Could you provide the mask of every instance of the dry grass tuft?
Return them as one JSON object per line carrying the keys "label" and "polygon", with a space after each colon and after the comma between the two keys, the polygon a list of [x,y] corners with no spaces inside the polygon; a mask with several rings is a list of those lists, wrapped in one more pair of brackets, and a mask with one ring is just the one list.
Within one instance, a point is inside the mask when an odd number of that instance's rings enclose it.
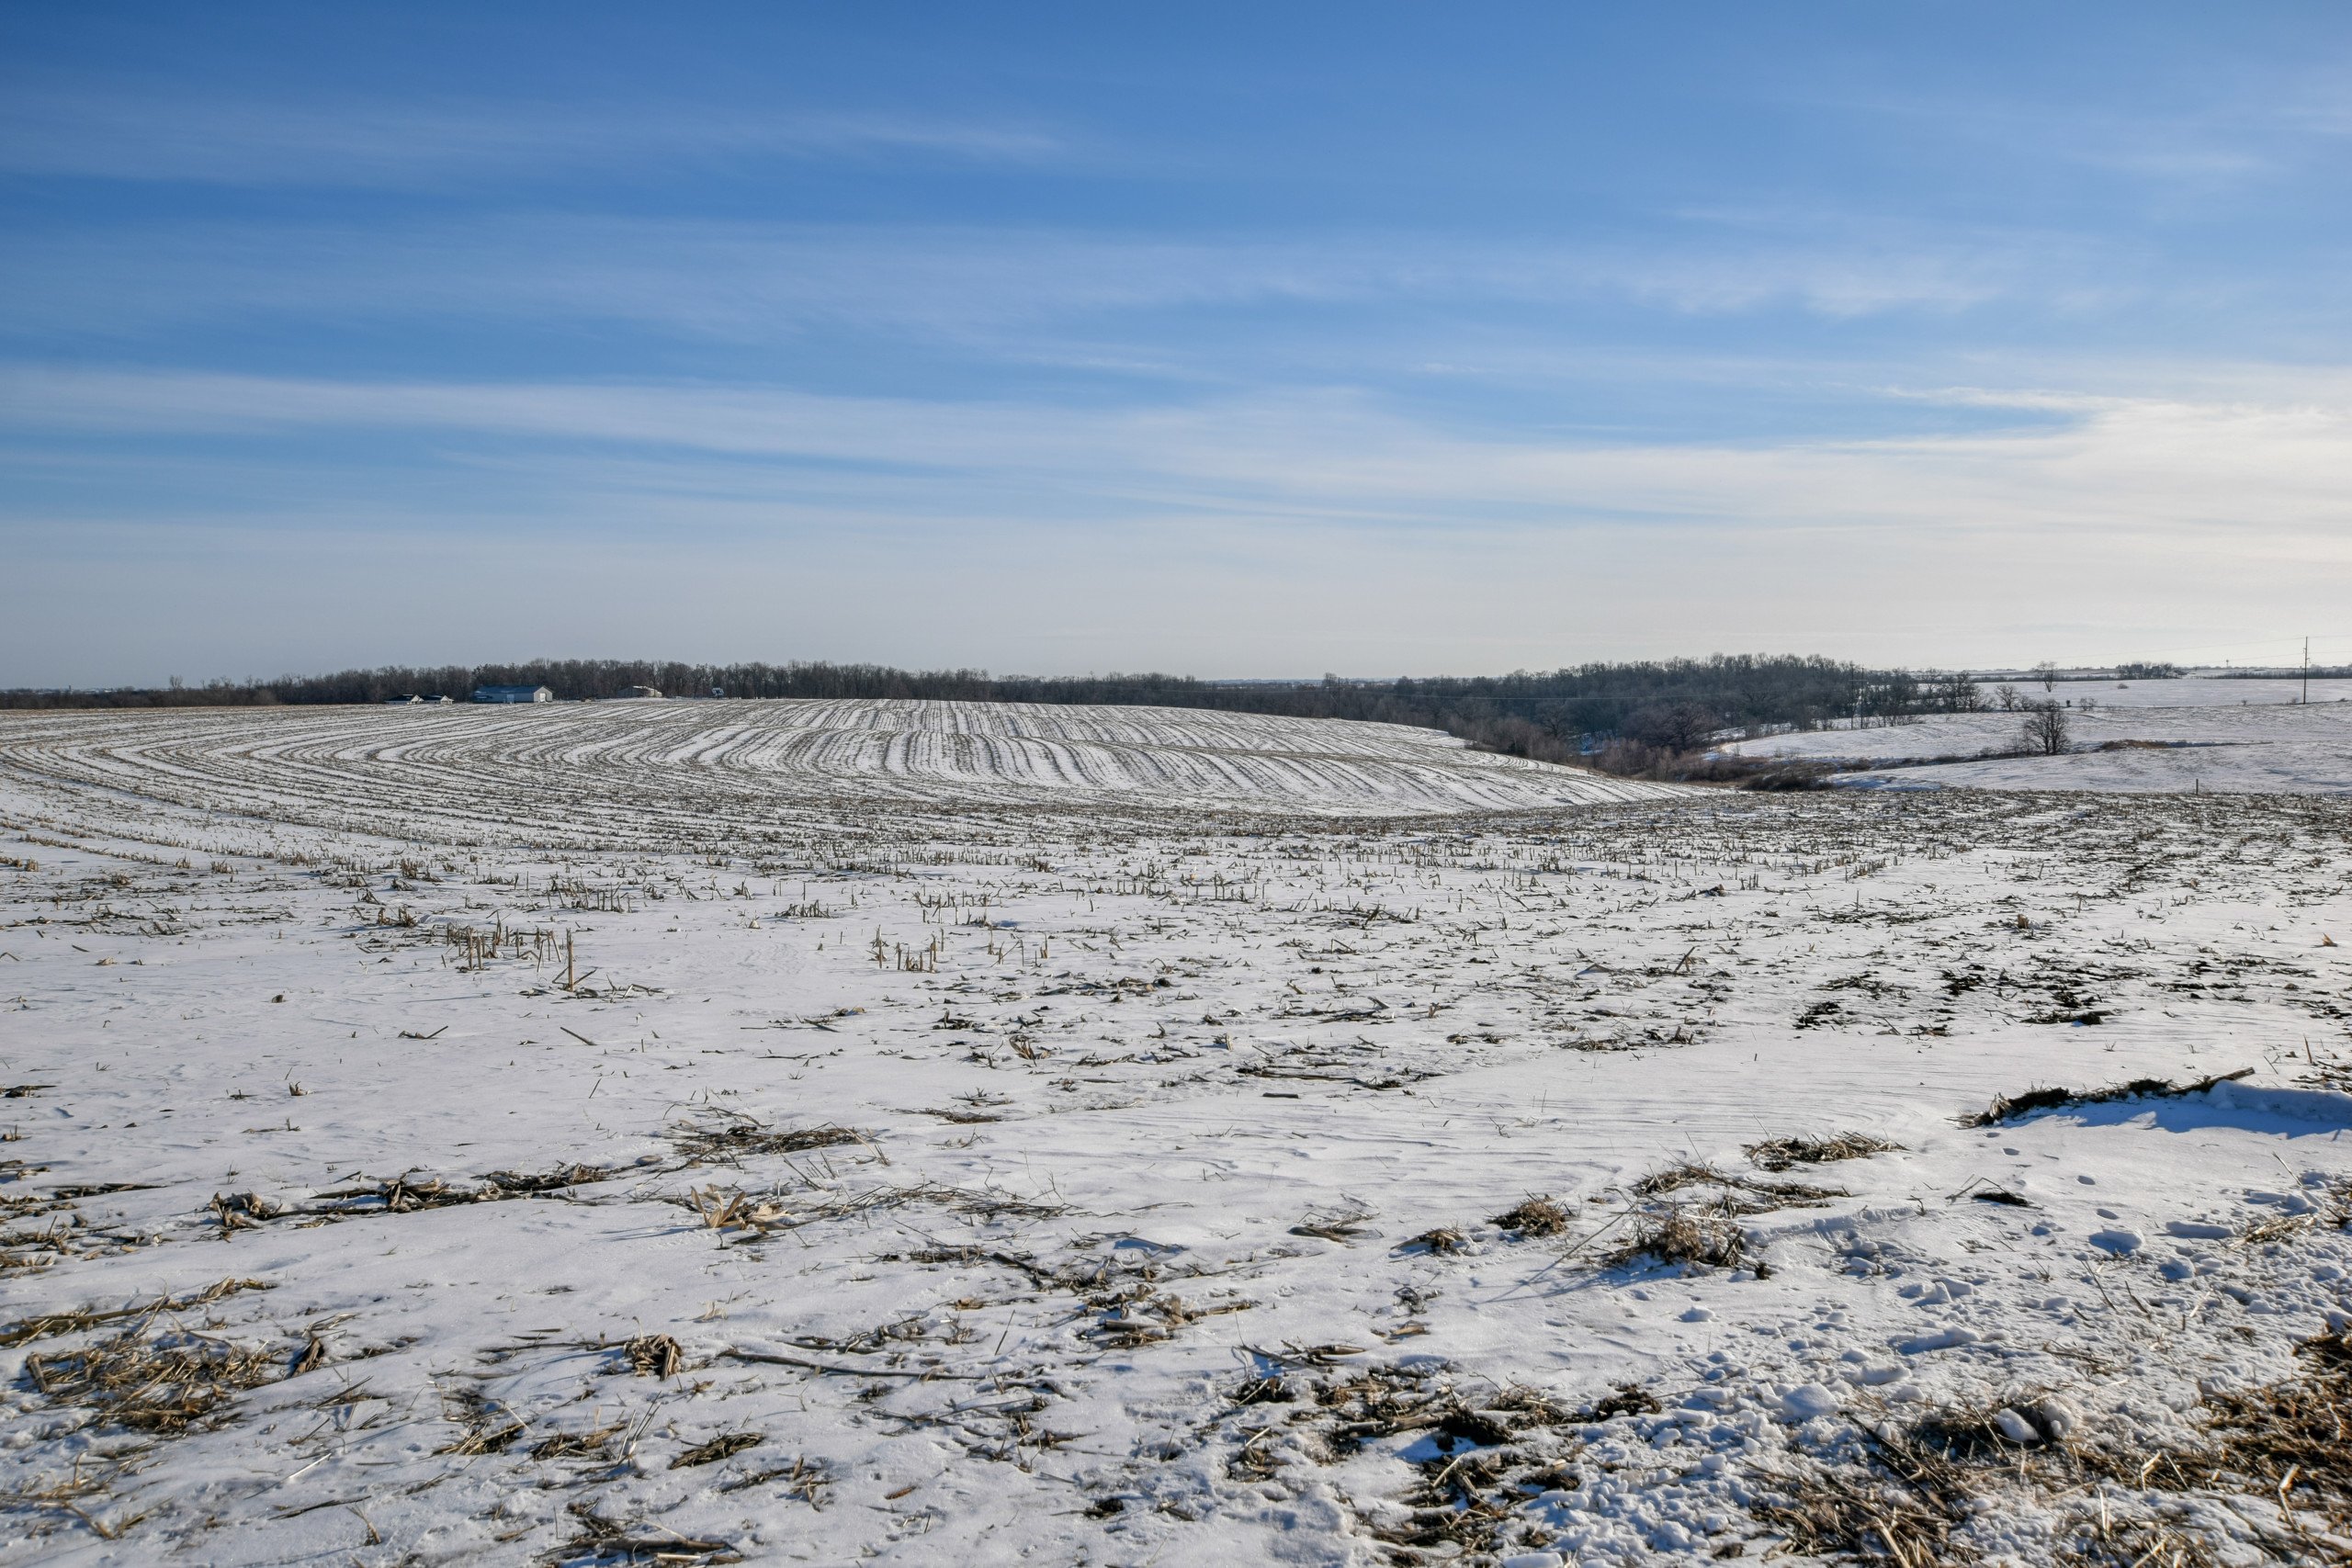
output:
{"label": "dry grass tuft", "polygon": [[611,1457],[610,1448],[611,1440],[624,1429],[618,1424],[596,1427],[583,1432],[560,1434],[543,1439],[529,1450],[530,1457],[537,1461],[578,1460],[602,1461]]}
{"label": "dry grass tuft", "polygon": [[1747,1260],[1745,1235],[1740,1226],[1724,1213],[1677,1205],[1661,1213],[1643,1215],[1636,1221],[1633,1235],[1603,1260],[1611,1267],[1634,1267],[1646,1264],[1734,1268]]}
{"label": "dry grass tuft", "polygon": [[492,1194],[450,1183],[438,1178],[413,1179],[408,1172],[399,1177],[358,1187],[334,1190],[318,1194],[318,1201],[328,1207],[311,1212],[345,1216],[372,1213],[402,1213],[478,1201]]}
{"label": "dry grass tuft", "polygon": [[209,1304],[242,1292],[270,1290],[273,1285],[260,1279],[223,1279],[198,1292],[176,1298],[167,1296],[118,1309],[89,1309],[41,1315],[22,1320],[0,1333],[0,1347],[26,1344],[40,1338],[84,1330],[102,1324],[135,1318],[144,1321],[165,1312],[180,1312]]}
{"label": "dry grass tuft", "polygon": [[[1323,1462],[1340,1462],[1370,1443],[1408,1433],[1429,1434],[1417,1483],[1401,1499],[1410,1513],[1362,1517],[1358,1528],[1387,1547],[1395,1562],[1422,1562],[1432,1552],[1449,1555],[1496,1553],[1518,1528],[1519,1512],[1531,1492],[1576,1483],[1565,1461],[1573,1449],[1550,1430],[1577,1419],[1564,1404],[1535,1390],[1514,1386],[1498,1392],[1484,1387],[1475,1403],[1452,1385],[1442,1366],[1424,1363],[1400,1366],[1365,1365],[1319,1384],[1313,1390],[1313,1406],[1250,1430],[1231,1471],[1239,1477],[1270,1475],[1275,1465],[1268,1439],[1279,1431],[1304,1429],[1310,1436],[1308,1453]],[[1261,1382],[1248,1386],[1237,1404],[1277,1403]]]}
{"label": "dry grass tuft", "polygon": [[288,1365],[283,1351],[253,1349],[196,1334],[149,1335],[134,1327],[80,1349],[28,1356],[25,1372],[40,1393],[53,1404],[90,1407],[105,1423],[166,1436],[183,1434],[229,1403],[235,1393],[277,1380]]}
{"label": "dry grass tuft", "polygon": [[413,1213],[432,1209],[530,1197],[614,1179],[623,1168],[573,1164],[540,1173],[492,1172],[477,1187],[408,1172],[393,1179],[319,1193],[312,1204],[290,1212],[259,1200],[259,1207],[239,1207],[249,1195],[214,1201],[226,1229],[237,1228],[224,1201],[249,1220],[273,1218],[290,1213],[333,1220]]}
{"label": "dry grass tuft", "polygon": [[728,1541],[688,1537],[656,1526],[631,1526],[598,1516],[592,1502],[582,1501],[569,1506],[567,1512],[580,1524],[579,1532],[560,1548],[550,1561],[563,1568],[615,1568],[621,1564],[719,1564],[741,1562],[743,1559]]}
{"label": "dry grass tuft", "polygon": [[1743,1152],[1751,1162],[1767,1171],[1780,1172],[1798,1164],[1818,1164],[1864,1157],[1885,1152],[1901,1152],[1903,1145],[1865,1134],[1851,1132],[1823,1138],[1783,1137],[1770,1139],[1746,1146]]}
{"label": "dry grass tuft", "polygon": [[1779,1491],[1759,1500],[1751,1509],[1759,1520],[1782,1532],[1795,1553],[1815,1557],[1847,1556],[1892,1561],[1903,1568],[1924,1568],[1963,1560],[1949,1540],[1953,1529],[1966,1517],[1962,1495],[1941,1487],[1908,1484],[1879,1469],[1810,1469],[1784,1478]]}
{"label": "dry grass tuft", "polygon": [[505,1404],[468,1386],[445,1398],[445,1416],[461,1428],[462,1436],[435,1451],[441,1455],[466,1456],[502,1452],[525,1432],[526,1425]]}
{"label": "dry grass tuft", "polygon": [[285,1206],[263,1195],[253,1192],[232,1194],[214,1194],[209,1206],[221,1228],[223,1239],[238,1229],[257,1228],[261,1223],[279,1216],[285,1213]]}
{"label": "dry grass tuft", "polygon": [[2289,1239],[2312,1227],[2318,1216],[2307,1213],[2280,1215],[2252,1224],[2236,1238],[2240,1246],[2251,1247]]}
{"label": "dry grass tuft", "polygon": [[1442,1391],[1433,1386],[1435,1370],[1424,1364],[1393,1365],[1375,1364],[1353,1368],[1344,1376],[1323,1382],[1314,1389],[1314,1404],[1332,1424],[1324,1439],[1334,1454],[1343,1456],[1355,1452],[1369,1441],[1436,1426],[1446,1402]]}
{"label": "dry grass tuft", "polygon": [[1310,1213],[1306,1219],[1290,1228],[1288,1234],[1348,1244],[1363,1236],[1372,1215],[1366,1211],[1355,1207]]}
{"label": "dry grass tuft", "polygon": [[1785,1477],[1781,1492],[1759,1500],[1750,1511],[1788,1536],[1788,1546],[1801,1554],[1857,1556],[1915,1568],[1974,1561],[1976,1555],[1951,1537],[1987,1506],[1977,1483],[1995,1475],[2011,1475],[2019,1450],[2005,1443],[2001,1429],[1991,1412],[1970,1409],[1930,1416],[1908,1431],[1865,1430],[1865,1462],[1834,1469],[1812,1467]]}
{"label": "dry grass tuft", "polygon": [[1534,1388],[1514,1383],[1487,1402],[1489,1409],[1510,1413],[1517,1419],[1532,1426],[1556,1426],[1581,1418],[1569,1406]]}
{"label": "dry grass tuft", "polygon": [[[790,1466],[777,1466],[720,1482],[716,1489],[723,1494],[778,1482],[785,1495],[800,1498],[815,1509],[822,1510],[827,1501],[826,1490],[834,1481],[823,1461],[812,1461],[805,1456],[797,1456]],[[715,1562],[728,1559],[709,1559]]]}
{"label": "dry grass tuft", "polygon": [[1572,1217],[1566,1209],[1547,1196],[1532,1196],[1513,1208],[1491,1218],[1490,1223],[1501,1229],[1524,1236],[1543,1237],[1560,1234],[1568,1228]]}
{"label": "dry grass tuft", "polygon": [[692,1210],[708,1229],[722,1232],[736,1230],[760,1236],[792,1219],[790,1213],[775,1196],[757,1196],[737,1190],[714,1187],[693,1190],[684,1198],[673,1200]]}
{"label": "dry grass tuft", "polygon": [[952,1124],[969,1125],[999,1122],[1008,1119],[1002,1115],[978,1111],[946,1108],[922,1108],[913,1113],[934,1116]]}
{"label": "dry grass tuft", "polygon": [[1298,1398],[1296,1391],[1279,1374],[1249,1379],[1229,1396],[1233,1404],[1243,1405],[1260,1404],[1292,1404]]}
{"label": "dry grass tuft", "polygon": [[1997,1097],[1987,1111],[1961,1118],[1962,1126],[1986,1127],[2011,1122],[2038,1111],[2072,1106],[2106,1103],[2136,1099],[2180,1098],[2207,1091],[2220,1084],[2245,1078],[2255,1071],[2249,1067],[2181,1085],[2163,1078],[2143,1078],[2097,1090],[2072,1090],[2054,1088],[2030,1090],[2017,1096]]}
{"label": "dry grass tuft", "polygon": [[1578,1419],[1589,1423],[1602,1423],[1617,1417],[1660,1413],[1662,1407],[1658,1400],[1639,1383],[1626,1382],[1616,1386],[1612,1392],[1578,1415]]}
{"label": "dry grass tuft", "polygon": [[[1903,1445],[1912,1450],[1933,1454],[1945,1461],[1959,1462],[1997,1460],[2025,1445],[2004,1429],[2001,1417],[2011,1406],[1996,1404],[1962,1406],[1933,1412],[1913,1424],[1903,1436]],[[2042,1440],[2042,1427],[2025,1434],[2036,1441]]]}
{"label": "dry grass tuft", "polygon": [[632,1337],[622,1346],[623,1357],[636,1374],[665,1379],[674,1376],[684,1367],[684,1354],[679,1342],[666,1333]]}
{"label": "dry grass tuft", "polygon": [[2284,1506],[2318,1510],[2335,1531],[2352,1528],[2352,1331],[2324,1334],[2303,1341],[2297,1348],[2308,1370],[2300,1378],[2241,1392],[2207,1394],[2208,1427],[2220,1440],[2219,1463],[2229,1471],[2261,1482]]}
{"label": "dry grass tuft", "polygon": [[1466,1238],[1458,1231],[1439,1226],[1420,1234],[1399,1245],[1397,1251],[1421,1250],[1433,1255],[1444,1255],[1458,1252],[1466,1245]]}
{"label": "dry grass tuft", "polygon": [[765,1440],[765,1434],[754,1432],[737,1432],[719,1436],[701,1444],[687,1449],[673,1458],[669,1466],[671,1470],[689,1468],[718,1462],[760,1444]]}
{"label": "dry grass tuft", "polygon": [[1630,1190],[1636,1197],[1654,1200],[1697,1185],[1718,1189],[1724,1196],[1714,1205],[1726,1213],[1762,1213],[1778,1207],[1815,1205],[1848,1194],[1842,1190],[1791,1181],[1771,1181],[1727,1173],[1702,1162],[1685,1161],[1648,1174],[1633,1183]]}
{"label": "dry grass tuft", "polygon": [[1738,1185],[1738,1179],[1706,1164],[1695,1161],[1684,1161],[1647,1174],[1632,1184],[1631,1190],[1637,1196],[1647,1198],[1666,1195],[1690,1186],[1705,1185],[1728,1188]]}
{"label": "dry grass tuft", "polygon": [[692,1122],[667,1130],[665,1134],[690,1164],[732,1162],[747,1157],[797,1153],[855,1143],[871,1144],[866,1135],[854,1130],[829,1124],[807,1128],[779,1130],[742,1113],[711,1108],[701,1111]]}
{"label": "dry grass tuft", "polygon": [[537,1173],[504,1171],[488,1172],[481,1179],[487,1191],[510,1196],[535,1195],[611,1179],[621,1172],[614,1168],[576,1163]]}
{"label": "dry grass tuft", "polygon": [[2067,1521],[2075,1537],[2058,1551],[2053,1561],[2063,1568],[2224,1568],[2225,1562],[2202,1537],[2152,1519],[2117,1519],[2106,1509],[2083,1509]]}
{"label": "dry grass tuft", "polygon": [[2204,1423],[2211,1443],[2195,1448],[2137,1448],[2127,1435],[2083,1428],[2078,1414],[2048,1394],[1932,1413],[1901,1432],[1885,1427],[1868,1434],[1868,1459],[1862,1465],[1804,1472],[1754,1510],[1802,1552],[1849,1554],[1920,1564],[1966,1560],[1964,1544],[1949,1537],[1985,1506],[1987,1494],[2022,1483],[2045,1500],[2098,1491],[2098,1508],[2077,1507],[2066,1517],[2052,1562],[2076,1568],[2207,1568],[2235,1560],[2229,1542],[2189,1523],[2192,1515],[2177,1504],[2148,1511],[2148,1494],[2186,1494],[2220,1503],[2271,1562],[2352,1562],[2343,1539],[2352,1527],[2352,1337],[2338,1330],[2301,1342],[2301,1376],[2241,1391],[2207,1393]]}

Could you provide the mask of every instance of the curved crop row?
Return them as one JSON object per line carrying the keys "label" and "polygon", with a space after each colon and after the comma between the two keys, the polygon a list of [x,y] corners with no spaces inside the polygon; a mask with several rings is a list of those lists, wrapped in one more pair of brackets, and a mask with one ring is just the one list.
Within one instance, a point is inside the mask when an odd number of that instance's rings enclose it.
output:
{"label": "curved crop row", "polygon": [[254,709],[21,715],[0,718],[0,775],[50,800],[219,814],[419,842],[579,846],[694,842],[879,807],[939,810],[1064,808],[1333,817],[1495,812],[1649,798],[1678,791],[1469,750],[1442,733],[1396,726],[1181,710],[887,701],[818,700],[435,709]]}

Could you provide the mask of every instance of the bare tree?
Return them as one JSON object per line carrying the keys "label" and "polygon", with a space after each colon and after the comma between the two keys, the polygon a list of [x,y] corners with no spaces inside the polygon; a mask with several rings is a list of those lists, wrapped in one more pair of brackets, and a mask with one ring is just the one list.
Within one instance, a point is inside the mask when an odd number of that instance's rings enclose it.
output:
{"label": "bare tree", "polygon": [[1940,679],[1935,688],[1939,703],[1948,711],[1956,713],[1982,711],[1986,705],[1978,683],[1966,671],[1957,671]]}
{"label": "bare tree", "polygon": [[1676,753],[1686,753],[1698,749],[1723,724],[1719,715],[1695,703],[1685,702],[1669,705],[1654,705],[1634,712],[1625,723],[1625,732],[1639,742]]}
{"label": "bare tree", "polygon": [[2066,712],[2056,702],[2027,703],[2022,728],[2026,745],[2040,753],[2052,755],[2064,753],[2068,749],[2070,727]]}
{"label": "bare tree", "polygon": [[2040,682],[2046,694],[2053,689],[2058,671],[2053,661],[2044,660],[2035,666],[2032,672],[2034,678]]}
{"label": "bare tree", "polygon": [[2002,712],[2017,712],[2024,700],[2015,683],[2003,682],[1996,687],[1995,694]]}

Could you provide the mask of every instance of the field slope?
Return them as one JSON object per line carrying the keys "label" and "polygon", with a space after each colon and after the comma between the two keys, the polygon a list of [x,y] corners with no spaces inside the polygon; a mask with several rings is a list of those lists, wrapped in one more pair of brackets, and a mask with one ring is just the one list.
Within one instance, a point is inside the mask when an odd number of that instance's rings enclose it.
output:
{"label": "field slope", "polygon": [[1476,751],[1437,731],[1387,725],[1165,709],[889,701],[626,703],[480,708],[349,708],[0,715],[0,775],[25,788],[165,812],[254,809],[277,820],[443,842],[617,845],[695,834],[724,836],[868,809],[1121,811],[1374,818],[1496,811],[1665,798],[1675,789]]}
{"label": "field slope", "polygon": [[1421,732],[1128,710],[687,703],[500,712],[323,711],[14,716],[0,736],[0,1564],[905,1563],[1536,1565],[1754,1560],[2147,1563],[2335,1562],[2352,1547],[2352,1470],[2333,1414],[2352,1404],[2351,801],[2314,798],[1841,791],[1784,796],[1627,786],[1473,753]]}

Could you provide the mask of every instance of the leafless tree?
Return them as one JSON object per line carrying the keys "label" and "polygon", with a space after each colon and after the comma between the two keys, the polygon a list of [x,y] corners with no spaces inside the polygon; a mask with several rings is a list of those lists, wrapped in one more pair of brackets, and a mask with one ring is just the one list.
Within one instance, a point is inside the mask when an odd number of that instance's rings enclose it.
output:
{"label": "leafless tree", "polygon": [[1939,704],[1947,711],[1957,713],[1981,711],[1985,705],[1981,690],[1976,682],[1963,671],[1940,678],[1934,687]]}
{"label": "leafless tree", "polygon": [[2027,746],[2041,753],[2052,755],[2061,754],[2067,751],[2070,728],[2067,713],[2056,702],[2045,702],[2026,704],[2022,730]]}
{"label": "leafless tree", "polygon": [[2004,682],[1996,687],[1995,694],[2001,710],[2005,712],[2014,712],[2018,710],[2023,699],[2017,686],[2013,683]]}
{"label": "leafless tree", "polygon": [[1694,703],[1685,703],[1647,706],[1630,716],[1624,731],[1635,740],[1676,753],[1685,753],[1698,749],[1723,723],[1718,715]]}
{"label": "leafless tree", "polygon": [[2053,689],[2058,671],[2053,661],[2044,660],[2035,666],[2032,672],[2034,678],[2041,683],[2046,694]]}

